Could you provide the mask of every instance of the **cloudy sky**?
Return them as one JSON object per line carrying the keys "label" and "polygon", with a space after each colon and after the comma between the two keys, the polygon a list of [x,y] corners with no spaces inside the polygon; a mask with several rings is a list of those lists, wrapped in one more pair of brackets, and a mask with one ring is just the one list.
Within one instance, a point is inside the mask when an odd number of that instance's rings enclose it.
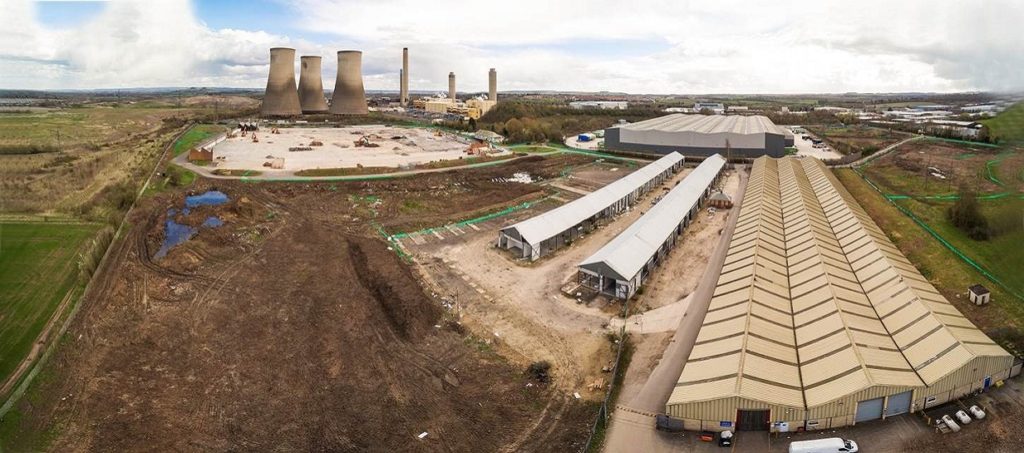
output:
{"label": "cloudy sky", "polygon": [[484,91],[488,67],[498,68],[500,90],[542,89],[642,93],[784,93],[1024,90],[1024,2],[1017,0],[960,1],[933,0],[835,1],[537,0],[494,1],[482,0],[150,0],[62,1],[0,0],[0,88],[32,89],[209,86],[262,88],[266,81],[269,47],[295,47],[300,55],[322,55],[326,88],[333,84],[336,50],[361,49],[366,89],[397,89],[402,47],[410,47],[412,90],[446,90],[449,70],[457,73],[460,91]]}

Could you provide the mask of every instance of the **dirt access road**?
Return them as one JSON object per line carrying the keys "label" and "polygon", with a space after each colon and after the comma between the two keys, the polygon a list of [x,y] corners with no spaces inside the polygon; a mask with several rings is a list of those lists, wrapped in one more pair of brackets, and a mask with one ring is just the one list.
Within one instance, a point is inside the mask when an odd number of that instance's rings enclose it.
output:
{"label": "dirt access road", "polygon": [[[415,275],[368,226],[368,219],[397,227],[460,217],[462,212],[517,200],[539,190],[536,186],[495,182],[517,170],[548,177],[560,171],[562,163],[539,159],[506,167],[424,176],[409,180],[338,184],[253,184],[203,180],[197,189],[218,188],[233,198],[227,205],[197,208],[179,221],[193,226],[216,214],[226,225],[204,230],[157,262],[151,258],[162,241],[167,208],[181,206],[183,194],[163,194],[147,199],[130,217],[131,230],[117,243],[56,353],[43,371],[45,375],[0,425],[3,451],[199,451],[252,450],[335,451],[573,451],[584,441],[595,409],[538,384],[484,342],[450,321],[451,313],[421,287]],[[417,209],[410,213],[399,200],[415,200]]]}
{"label": "dirt access road", "polygon": [[729,213],[728,222],[711,257],[707,262],[706,270],[682,320],[656,366],[633,398],[627,401],[623,400],[616,406],[605,442],[605,451],[614,453],[635,451],[656,452],[676,451],[678,446],[654,430],[654,415],[662,412],[688,357],[701,326],[715,288],[742,205],[742,194],[746,187],[748,174],[741,170],[739,185],[737,189],[738,196],[734,198],[734,206]]}

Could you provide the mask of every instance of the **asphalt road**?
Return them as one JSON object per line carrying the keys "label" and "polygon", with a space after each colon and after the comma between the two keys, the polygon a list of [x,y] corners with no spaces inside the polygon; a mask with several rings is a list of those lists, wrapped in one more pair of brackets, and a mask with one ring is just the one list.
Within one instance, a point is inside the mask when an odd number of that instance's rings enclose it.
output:
{"label": "asphalt road", "polygon": [[616,405],[605,442],[605,452],[663,452],[676,451],[679,447],[669,438],[660,435],[654,428],[654,415],[664,412],[664,407],[675,386],[696,339],[709,305],[727,254],[729,243],[736,225],[748,179],[746,170],[740,172],[739,194],[736,198],[727,223],[723,229],[720,241],[709,260],[704,276],[693,294],[693,298],[676,331],[671,342],[664,352],[661,359],[634,400]]}

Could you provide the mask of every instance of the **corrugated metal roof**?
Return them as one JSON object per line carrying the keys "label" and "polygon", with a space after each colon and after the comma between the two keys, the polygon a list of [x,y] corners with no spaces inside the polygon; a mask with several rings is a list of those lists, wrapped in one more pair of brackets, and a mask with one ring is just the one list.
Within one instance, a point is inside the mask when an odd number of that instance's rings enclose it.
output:
{"label": "corrugated metal roof", "polygon": [[765,116],[757,115],[744,116],[734,115],[699,115],[671,114],[664,116],[639,122],[622,125],[615,127],[622,129],[641,131],[652,130],[671,132],[682,132],[687,131],[711,134],[716,133],[752,134],[767,133],[785,135],[785,132]]}
{"label": "corrugated metal roof", "polygon": [[524,240],[534,245],[559,234],[595,215],[628,195],[632,192],[684,160],[681,154],[673,152],[585,196],[534,217],[505,228],[502,230],[515,229]]}
{"label": "corrugated metal roof", "polygon": [[707,158],[645,214],[598,251],[580,263],[579,267],[605,266],[614,271],[615,277],[620,280],[629,280],[638,273],[695,205],[723,168],[726,162],[723,156],[716,154]]}
{"label": "corrugated metal roof", "polygon": [[[967,320],[902,255],[821,162],[815,159],[756,159],[722,273],[696,343],[668,404],[676,404],[739,396],[769,403],[808,408],[819,406],[873,386],[912,387],[930,385],[961,368],[977,356],[1011,357]],[[732,381],[736,385],[707,387],[703,382]]]}

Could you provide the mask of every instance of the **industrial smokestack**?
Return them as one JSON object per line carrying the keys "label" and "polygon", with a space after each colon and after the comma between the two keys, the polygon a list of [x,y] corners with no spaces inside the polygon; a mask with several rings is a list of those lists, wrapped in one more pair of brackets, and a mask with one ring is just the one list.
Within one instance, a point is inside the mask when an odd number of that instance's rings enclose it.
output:
{"label": "industrial smokestack", "polygon": [[295,50],[290,48],[278,48],[270,48],[270,71],[261,110],[261,114],[265,116],[289,116],[302,114],[295,82],[294,62]]}
{"label": "industrial smokestack", "polygon": [[496,72],[495,68],[490,68],[489,73],[489,84],[488,99],[493,101],[497,101],[497,79]]}
{"label": "industrial smokestack", "polygon": [[321,73],[321,56],[301,56],[300,61],[299,97],[302,113],[320,113],[327,112],[328,109],[323,89]]}
{"label": "industrial smokestack", "polygon": [[399,102],[402,103],[402,101],[404,90],[404,70],[400,69],[400,77],[399,98]]}
{"label": "industrial smokestack", "polygon": [[448,78],[449,86],[448,93],[448,97],[453,100],[457,99],[456,98],[456,80],[454,72],[450,72]]}
{"label": "industrial smokestack", "polygon": [[336,83],[329,111],[334,114],[363,115],[368,113],[368,109],[363,84],[361,70],[361,51],[341,51],[337,52],[338,67]]}
{"label": "industrial smokestack", "polygon": [[401,78],[400,97],[400,103],[404,106],[408,104],[409,100],[409,67],[408,48],[403,48],[403,54]]}

